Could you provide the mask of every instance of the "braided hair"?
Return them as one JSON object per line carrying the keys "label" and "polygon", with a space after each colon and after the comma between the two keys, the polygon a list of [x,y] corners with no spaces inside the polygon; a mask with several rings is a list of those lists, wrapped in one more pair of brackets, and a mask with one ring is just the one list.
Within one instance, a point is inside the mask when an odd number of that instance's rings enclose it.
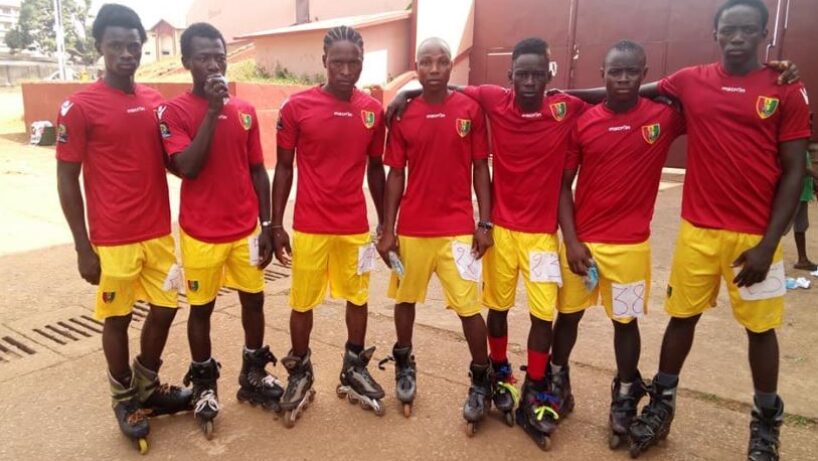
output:
{"label": "braided hair", "polygon": [[363,52],[364,45],[362,37],[358,31],[351,27],[343,25],[334,27],[327,31],[326,35],[324,36],[323,47],[325,55],[334,42],[343,41],[348,41],[359,47]]}

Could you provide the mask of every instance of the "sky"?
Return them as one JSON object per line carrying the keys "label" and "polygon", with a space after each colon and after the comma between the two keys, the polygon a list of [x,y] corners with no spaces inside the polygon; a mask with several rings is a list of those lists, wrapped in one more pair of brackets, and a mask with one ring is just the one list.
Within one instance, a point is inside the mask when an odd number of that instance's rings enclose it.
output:
{"label": "sky", "polygon": [[92,0],[92,12],[96,12],[103,4],[112,2],[126,5],[132,8],[139,14],[146,29],[151,27],[161,19],[166,19],[178,26],[184,26],[186,14],[193,0]]}

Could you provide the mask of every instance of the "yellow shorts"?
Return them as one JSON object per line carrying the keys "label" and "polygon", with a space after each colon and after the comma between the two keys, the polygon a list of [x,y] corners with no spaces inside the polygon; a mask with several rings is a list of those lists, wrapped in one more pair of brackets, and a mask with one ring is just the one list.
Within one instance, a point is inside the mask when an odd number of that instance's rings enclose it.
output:
{"label": "yellow shorts", "polygon": [[324,301],[328,283],[332,298],[343,299],[360,307],[368,302],[369,273],[376,257],[369,233],[346,235],[312,234],[295,231],[293,237],[292,286],[289,297],[289,303],[293,310],[300,312],[309,311]]}
{"label": "yellow shorts", "polygon": [[[542,270],[552,268],[550,274],[555,278],[559,270],[558,258],[559,242],[556,234],[528,233],[510,230],[496,225],[493,230],[494,246],[489,249],[484,257],[484,279],[482,297],[482,304],[492,310],[506,311],[514,305],[518,281],[518,274],[522,272],[527,294],[530,313],[537,318],[547,321],[553,321],[557,298],[558,286],[554,279],[546,277],[549,273]],[[535,269],[532,280],[532,263]]]}
{"label": "yellow shorts", "polygon": [[264,287],[263,271],[250,262],[250,240],[258,235],[259,230],[257,229],[246,237],[228,243],[211,243],[200,241],[180,230],[181,249],[185,280],[186,297],[191,306],[201,306],[209,303],[216,299],[219,289],[224,286],[248,293],[258,293],[263,291]]}
{"label": "yellow shorts", "polygon": [[740,290],[732,281],[739,268],[732,268],[732,263],[742,253],[758,244],[763,236],[723,230],[699,228],[686,221],[682,221],[675,250],[665,306],[667,312],[674,317],[686,318],[700,314],[708,308],[715,306],[721,280],[726,282],[734,316],[739,323],[752,332],[762,332],[778,327],[782,321],[784,306],[784,273],[782,248],[780,244],[775,252],[769,275],[764,282]]}
{"label": "yellow shorts", "polygon": [[174,270],[176,263],[174,239],[170,234],[162,237],[135,243],[120,245],[94,247],[100,259],[101,275],[96,298],[94,317],[99,320],[116,316],[125,316],[131,314],[135,300],[144,300],[155,306],[174,308],[178,307],[178,293],[176,287],[165,291],[164,286],[169,282],[169,275],[178,274],[178,267]]}
{"label": "yellow shorts", "polygon": [[462,235],[451,237],[417,237],[399,236],[399,254],[405,268],[405,276],[400,280],[393,272],[387,295],[398,303],[421,303],[425,301],[428,286],[432,273],[436,274],[444,289],[448,308],[453,309],[460,317],[468,317],[479,314],[481,310],[478,299],[478,283],[473,280],[467,280],[462,277],[456,264],[453,253],[453,242],[458,242],[469,247],[472,245],[472,235]]}
{"label": "yellow shorts", "polygon": [[577,275],[571,271],[567,261],[565,248],[561,249],[560,256],[563,278],[563,286],[559,291],[558,312],[567,314],[579,312],[598,304],[600,300],[609,318],[621,323],[629,323],[634,317],[638,318],[647,313],[651,281],[651,249],[648,241],[635,244],[620,244],[586,243],[597,266],[599,273],[599,283],[593,291],[588,291],[584,283],[584,277]]}

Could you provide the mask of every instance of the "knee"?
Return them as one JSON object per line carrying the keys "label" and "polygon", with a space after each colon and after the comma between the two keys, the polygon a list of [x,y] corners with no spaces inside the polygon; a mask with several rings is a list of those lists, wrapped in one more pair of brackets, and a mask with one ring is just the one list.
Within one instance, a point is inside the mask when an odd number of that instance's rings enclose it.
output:
{"label": "knee", "polygon": [[746,329],[749,341],[753,343],[764,343],[768,341],[773,341],[777,339],[776,333],[775,329],[771,329],[761,332],[754,332],[748,329]]}
{"label": "knee", "polygon": [[638,320],[634,318],[629,322],[625,323],[616,321],[616,320],[612,321],[614,327],[615,333],[620,333],[631,334],[639,332],[638,324]]}
{"label": "knee", "polygon": [[[581,311],[573,313],[559,313],[557,317],[556,323],[559,327],[564,326],[568,326],[576,328],[583,317],[585,311]],[[532,321],[536,318],[532,316]],[[544,321],[537,319],[542,322]]]}
{"label": "knee", "polygon": [[241,304],[243,309],[258,310],[262,310],[264,303],[264,292],[254,293],[250,293],[240,292],[239,295]]}
{"label": "knee", "polygon": [[119,316],[107,317],[104,321],[104,328],[106,331],[117,332],[127,332],[130,323],[132,318],[132,313],[124,316]]}
{"label": "knee", "polygon": [[698,314],[693,316],[684,318],[678,317],[672,317],[669,322],[668,328],[685,329],[694,329],[702,314]]}

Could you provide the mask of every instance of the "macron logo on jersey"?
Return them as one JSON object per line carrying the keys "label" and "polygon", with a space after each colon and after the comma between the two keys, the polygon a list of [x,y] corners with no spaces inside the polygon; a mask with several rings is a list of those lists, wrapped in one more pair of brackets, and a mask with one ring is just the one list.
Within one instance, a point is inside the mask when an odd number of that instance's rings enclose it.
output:
{"label": "macron logo on jersey", "polygon": [[163,117],[164,112],[165,112],[167,107],[165,105],[161,105],[157,107],[156,111],[157,119],[161,121]]}
{"label": "macron logo on jersey", "polygon": [[427,114],[426,117],[427,119],[431,119],[446,118],[446,114],[444,113],[435,113],[431,114]]}
{"label": "macron logo on jersey", "polygon": [[143,106],[138,106],[136,107],[130,108],[125,111],[129,114],[130,114],[142,112],[146,110],[147,109]]}
{"label": "macron logo on jersey", "polygon": [[333,112],[333,115],[337,117],[351,117],[354,115],[350,112],[339,112],[335,111],[337,112]]}
{"label": "macron logo on jersey", "polygon": [[806,104],[809,105],[809,99],[808,94],[806,88],[801,88],[800,91]]}
{"label": "macron logo on jersey", "polygon": [[73,106],[73,103],[70,101],[64,101],[61,106],[60,109],[60,115],[64,118]]}
{"label": "macron logo on jersey", "polygon": [[543,114],[540,112],[535,112],[533,113],[525,113],[521,114],[521,117],[527,119],[533,119],[542,118]]}
{"label": "macron logo on jersey", "polygon": [[742,87],[730,87],[724,86],[720,89],[725,92],[730,93],[746,93],[746,89]]}
{"label": "macron logo on jersey", "polygon": [[610,132],[614,132],[629,131],[633,128],[629,125],[623,125],[619,126],[609,127],[608,130]]}

